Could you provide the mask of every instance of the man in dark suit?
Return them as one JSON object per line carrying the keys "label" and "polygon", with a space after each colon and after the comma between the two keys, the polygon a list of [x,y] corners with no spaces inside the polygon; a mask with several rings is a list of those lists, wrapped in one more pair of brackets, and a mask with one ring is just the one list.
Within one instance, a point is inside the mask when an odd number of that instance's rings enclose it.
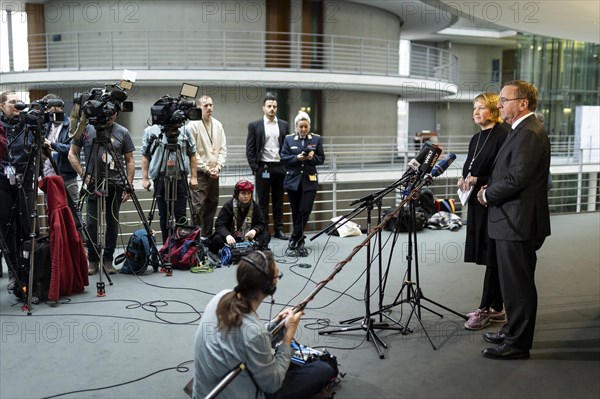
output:
{"label": "man in dark suit", "polygon": [[483,187],[478,194],[479,201],[488,207],[488,235],[495,240],[501,287],[508,321],[498,333],[484,333],[484,340],[498,345],[482,351],[485,357],[503,359],[528,358],[534,335],[537,309],[537,294],[535,282],[536,252],[550,233],[550,227],[547,188],[550,160],[550,144],[543,126],[534,115],[537,105],[537,90],[532,84],[522,81],[506,82],[501,91],[498,107],[503,120],[511,125],[512,129],[496,157],[488,186]]}
{"label": "man in dark suit", "polygon": [[286,173],[285,167],[281,162],[279,153],[289,129],[289,123],[276,117],[277,101],[274,96],[267,95],[263,102],[263,109],[264,115],[262,119],[252,122],[248,126],[248,132],[246,146],[246,152],[248,163],[255,177],[258,202],[268,226],[268,214],[269,196],[271,196],[273,215],[274,237],[286,241],[289,237],[284,233],[283,214],[283,202],[284,190],[283,186]]}

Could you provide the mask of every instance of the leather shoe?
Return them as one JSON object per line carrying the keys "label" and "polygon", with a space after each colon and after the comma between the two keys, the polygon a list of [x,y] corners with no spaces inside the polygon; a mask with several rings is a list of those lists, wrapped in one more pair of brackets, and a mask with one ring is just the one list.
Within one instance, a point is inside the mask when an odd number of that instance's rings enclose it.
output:
{"label": "leather shoe", "polygon": [[506,336],[504,333],[498,332],[486,332],[483,336],[484,341],[495,344],[502,344]]}
{"label": "leather shoe", "polygon": [[290,239],[288,247],[289,250],[295,250],[297,246],[297,242],[291,239]]}
{"label": "leather shoe", "polygon": [[282,240],[288,240],[289,238],[289,236],[284,233],[283,230],[279,229],[278,228],[275,232],[274,237],[279,239]]}
{"label": "leather shoe", "polygon": [[487,348],[482,351],[484,357],[496,359],[503,359],[507,360],[520,359],[528,359],[530,356],[530,352],[527,350],[520,349],[510,346],[506,344],[502,344],[491,348]]}

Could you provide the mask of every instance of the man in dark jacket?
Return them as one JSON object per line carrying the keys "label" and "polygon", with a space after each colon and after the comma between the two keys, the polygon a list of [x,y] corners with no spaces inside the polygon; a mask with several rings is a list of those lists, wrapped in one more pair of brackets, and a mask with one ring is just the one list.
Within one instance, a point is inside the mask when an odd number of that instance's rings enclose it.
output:
{"label": "man in dark jacket", "polygon": [[478,194],[478,200],[488,207],[488,234],[496,243],[496,250],[502,294],[508,321],[498,333],[485,333],[483,339],[498,346],[483,350],[484,357],[500,359],[528,358],[533,340],[537,309],[537,294],[535,282],[536,252],[550,233],[550,224],[547,189],[550,160],[550,144],[543,126],[534,115],[537,105],[537,90],[532,84],[522,81],[506,82],[501,91],[498,107],[504,121],[511,124],[511,131],[496,156],[488,185],[483,187]]}
{"label": "man in dark jacket", "polygon": [[249,124],[246,145],[246,154],[249,165],[255,178],[258,202],[268,226],[268,215],[269,197],[271,196],[272,204],[274,231],[274,237],[286,241],[289,237],[284,233],[283,214],[284,180],[286,175],[285,166],[281,163],[280,152],[285,138],[289,131],[289,122],[276,118],[277,102],[275,96],[267,96],[263,103],[264,117]]}

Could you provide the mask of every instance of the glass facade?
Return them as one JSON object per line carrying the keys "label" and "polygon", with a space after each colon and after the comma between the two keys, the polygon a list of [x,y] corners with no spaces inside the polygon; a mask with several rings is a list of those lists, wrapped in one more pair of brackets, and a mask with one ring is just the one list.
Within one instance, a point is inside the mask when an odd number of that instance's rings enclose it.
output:
{"label": "glass facade", "polygon": [[538,88],[540,100],[538,110],[544,115],[546,129],[553,140],[563,140],[574,136],[575,114],[575,108],[579,105],[600,105],[600,44],[550,38],[524,34],[518,34],[517,63],[517,78],[532,82]]}

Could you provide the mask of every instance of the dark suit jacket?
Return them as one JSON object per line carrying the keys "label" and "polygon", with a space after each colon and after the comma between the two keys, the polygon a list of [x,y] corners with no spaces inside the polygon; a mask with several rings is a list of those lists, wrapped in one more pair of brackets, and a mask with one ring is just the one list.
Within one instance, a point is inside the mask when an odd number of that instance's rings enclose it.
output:
{"label": "dark suit jacket", "polygon": [[[254,174],[258,170],[262,152],[265,144],[265,137],[264,120],[262,117],[261,119],[250,123],[248,126],[248,132],[246,144],[246,153],[249,166]],[[279,148],[282,148],[285,137],[289,131],[289,125],[287,121],[278,118],[277,120],[279,128]]]}
{"label": "dark suit jacket", "polygon": [[488,203],[488,233],[490,238],[502,240],[514,241],[535,240],[541,243],[550,233],[550,225],[547,188],[550,160],[550,145],[548,137],[542,125],[534,115],[530,115],[518,125],[516,129],[509,134],[504,144],[500,149],[496,157],[490,178],[490,182],[485,192],[486,199]]}
{"label": "dark suit jacket", "polygon": [[[280,152],[282,161],[286,166],[286,176],[284,182],[284,188],[288,190],[298,191],[300,183],[304,191],[316,191],[318,187],[317,170],[316,166],[324,164],[325,156],[321,138],[319,135],[312,133],[307,136],[303,147],[299,135],[295,134],[288,135]],[[303,152],[308,153],[314,151],[313,159],[309,161],[299,161],[297,155]]]}

